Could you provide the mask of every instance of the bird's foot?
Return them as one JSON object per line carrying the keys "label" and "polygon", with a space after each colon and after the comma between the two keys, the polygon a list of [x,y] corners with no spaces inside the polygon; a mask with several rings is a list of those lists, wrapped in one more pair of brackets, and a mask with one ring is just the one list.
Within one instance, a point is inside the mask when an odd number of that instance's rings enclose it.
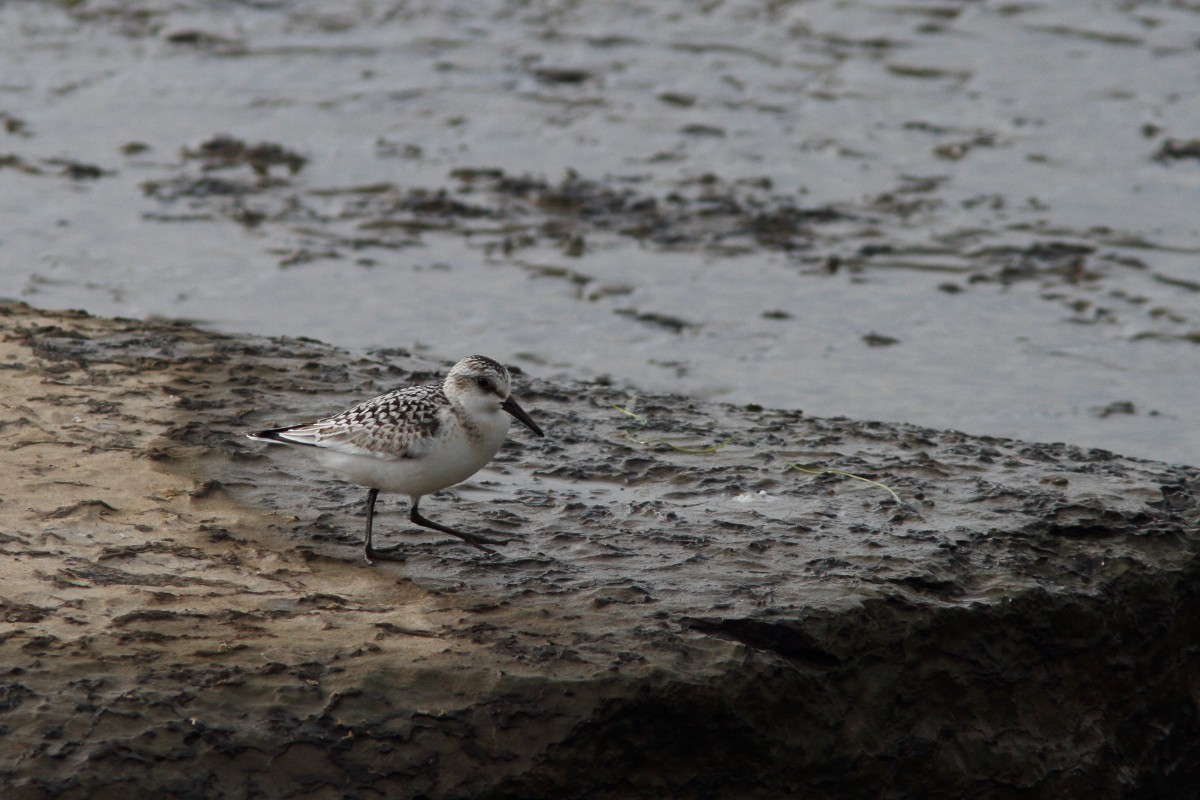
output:
{"label": "bird's foot", "polygon": [[378,549],[368,546],[365,550],[365,555],[366,561],[370,564],[377,560],[386,561],[394,561],[403,562],[407,560],[407,549],[400,546],[391,547],[391,548]]}
{"label": "bird's foot", "polygon": [[456,536],[473,545],[479,547],[483,545],[504,545],[508,543],[509,539],[501,539],[493,538],[474,533],[459,531],[455,531],[450,534]]}
{"label": "bird's foot", "polygon": [[477,548],[486,552],[495,553],[485,545],[504,545],[509,540],[492,538],[478,534],[458,530],[429,520],[420,514],[415,505],[410,510],[410,520],[417,525],[459,538]]}

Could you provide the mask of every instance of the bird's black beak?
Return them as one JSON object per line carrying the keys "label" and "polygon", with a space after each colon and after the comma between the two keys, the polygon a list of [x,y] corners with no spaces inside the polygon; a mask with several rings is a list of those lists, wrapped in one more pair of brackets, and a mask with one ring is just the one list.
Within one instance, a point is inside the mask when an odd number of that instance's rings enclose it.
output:
{"label": "bird's black beak", "polygon": [[544,437],[544,433],[540,427],[533,421],[511,395],[501,404],[501,408],[510,414],[539,437]]}

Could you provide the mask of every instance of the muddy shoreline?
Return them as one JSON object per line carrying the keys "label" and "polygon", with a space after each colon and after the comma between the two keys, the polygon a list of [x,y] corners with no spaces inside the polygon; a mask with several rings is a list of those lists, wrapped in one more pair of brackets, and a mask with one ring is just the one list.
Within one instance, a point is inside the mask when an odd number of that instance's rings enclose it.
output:
{"label": "muddy shoreline", "polygon": [[[5,495],[1,504],[0,775],[14,799],[136,795],[282,797],[612,797],[963,796],[1174,796],[1200,778],[1200,726],[1191,679],[1197,665],[1197,470],[1088,450],[634,393],[620,386],[516,378],[522,402],[549,434],[544,441],[512,436],[493,468],[421,505],[450,524],[493,528],[514,538],[497,558],[405,526],[402,503],[388,499],[376,531],[412,549],[407,563],[366,566],[360,558],[361,497],[301,459],[270,458],[236,433],[434,375],[444,366],[395,350],[353,355],[312,341],[212,334],[183,324],[106,319],[7,304],[0,311]],[[885,484],[901,496],[837,475],[800,475],[786,464],[854,473]],[[644,425],[613,408],[636,410]]]}

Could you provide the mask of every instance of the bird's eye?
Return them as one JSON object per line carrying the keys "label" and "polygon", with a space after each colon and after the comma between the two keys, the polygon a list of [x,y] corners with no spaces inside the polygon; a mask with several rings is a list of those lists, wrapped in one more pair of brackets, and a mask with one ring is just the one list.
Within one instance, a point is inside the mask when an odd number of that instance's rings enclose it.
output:
{"label": "bird's eye", "polygon": [[480,376],[475,378],[475,382],[478,387],[484,390],[491,391],[494,387],[492,381],[486,377]]}

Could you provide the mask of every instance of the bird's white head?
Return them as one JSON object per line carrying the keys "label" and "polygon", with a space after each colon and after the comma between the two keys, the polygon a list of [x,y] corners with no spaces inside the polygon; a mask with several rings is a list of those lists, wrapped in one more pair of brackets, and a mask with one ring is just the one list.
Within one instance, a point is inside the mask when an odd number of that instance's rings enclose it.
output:
{"label": "bird's white head", "polygon": [[508,370],[499,362],[483,356],[473,355],[460,360],[449,372],[444,382],[443,389],[451,402],[464,406],[467,410],[484,412],[500,410],[500,404],[510,396],[511,388],[511,379]]}
{"label": "bird's white head", "polygon": [[461,360],[450,370],[443,384],[443,390],[451,403],[461,406],[471,416],[484,416],[504,411],[510,414],[540,437],[543,433],[511,396],[511,378],[507,369],[497,361],[484,356],[472,355]]}

